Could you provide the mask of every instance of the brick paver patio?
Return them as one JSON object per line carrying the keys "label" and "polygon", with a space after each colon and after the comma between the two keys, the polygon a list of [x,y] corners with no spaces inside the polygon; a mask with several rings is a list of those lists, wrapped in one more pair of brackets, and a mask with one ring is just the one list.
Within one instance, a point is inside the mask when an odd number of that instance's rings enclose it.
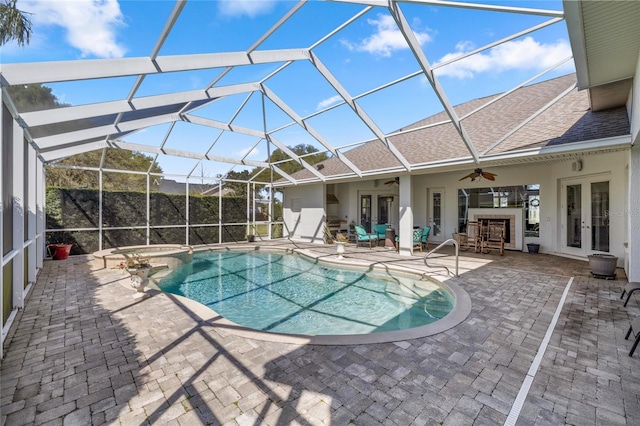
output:
{"label": "brick paver patio", "polygon": [[[470,294],[472,313],[457,327],[430,337],[390,343],[344,346],[295,345],[247,339],[201,318],[176,296],[155,292],[147,300],[135,301],[121,271],[104,269],[87,255],[60,261],[46,261],[24,309],[18,316],[4,347],[0,405],[2,424],[108,424],[341,425],[504,424],[547,331],[570,278],[574,277],[548,346],[518,418],[518,425],[603,425],[640,423],[640,351],[631,358],[627,354],[633,341],[623,339],[631,319],[640,314],[640,298],[635,294],[626,309],[619,298],[626,279],[609,280],[591,279],[587,262],[559,257],[508,252],[505,256],[462,253],[461,276],[453,279]],[[347,257],[399,263],[417,270],[425,270],[420,253],[408,260],[386,250],[349,247]],[[303,246],[329,256],[336,250],[331,246]],[[448,255],[438,257],[432,263],[452,261]]]}

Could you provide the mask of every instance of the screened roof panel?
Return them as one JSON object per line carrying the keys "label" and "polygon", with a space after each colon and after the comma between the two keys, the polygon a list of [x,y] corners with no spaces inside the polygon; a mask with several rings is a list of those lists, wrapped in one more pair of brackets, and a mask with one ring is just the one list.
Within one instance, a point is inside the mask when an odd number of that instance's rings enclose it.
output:
{"label": "screened roof panel", "polygon": [[333,147],[340,147],[344,145],[374,139],[375,135],[368,126],[363,123],[349,105],[342,105],[340,106],[308,119],[308,122],[327,139],[332,142]]}
{"label": "screened roof panel", "polygon": [[[407,43],[397,27],[390,13],[384,8],[374,8],[363,16],[319,46],[314,51],[318,57],[335,77],[339,80],[351,96],[356,96],[390,82],[420,70]],[[428,44],[426,37],[420,36],[420,40]],[[362,72],[367,72],[364,79]],[[415,30],[421,34],[419,28]]]}
{"label": "screened roof panel", "polygon": [[257,64],[235,67],[225,74],[219,81],[218,85],[227,85],[243,83],[258,82],[262,81],[268,76],[282,66],[285,62],[272,62],[274,63]]}
{"label": "screened roof panel", "polygon": [[[139,88],[136,93],[136,97],[148,96],[203,89],[222,71],[218,69],[201,70],[185,71],[146,75]],[[129,89],[133,88],[133,83]]]}
{"label": "screened roof panel", "polygon": [[[265,2],[264,7],[257,2],[253,5],[248,5],[244,2],[222,1],[218,2],[200,1],[187,2],[171,32],[160,51],[160,55],[172,55],[190,53],[200,53],[241,51],[246,50],[280,18],[292,6],[293,2]],[[251,6],[255,6],[255,16],[250,16],[252,10]],[[246,15],[242,12],[243,5],[249,11]],[[256,14],[263,19],[255,19]],[[201,43],[193,43],[196,39]]]}
{"label": "screened roof panel", "polygon": [[[511,129],[529,119],[539,105],[537,101],[519,110],[517,118],[480,132],[478,123],[502,118],[499,106],[508,103],[506,99],[474,117],[456,120],[519,84],[539,82],[572,71],[565,67],[536,78],[552,61],[570,52],[564,21],[543,27],[554,18],[562,19],[561,1],[530,1],[457,4],[428,2],[354,2],[165,2],[156,3],[132,2],[115,3],[119,14],[113,22],[81,23],[113,36],[106,42],[90,37],[92,32],[80,31],[94,46],[61,35],[72,34],[40,28],[65,48],[57,47],[39,58],[51,58],[54,50],[60,63],[26,64],[22,58],[39,61],[35,49],[22,56],[3,48],[3,76],[9,84],[61,82],[50,85],[59,102],[75,106],[57,112],[27,113],[19,106],[27,131],[47,161],[109,144],[150,153],[170,173],[189,174],[207,152],[211,162],[227,165],[226,169],[261,167],[273,150],[307,143],[322,152],[340,152],[321,169],[307,168],[300,175],[301,182],[322,180],[322,176],[352,176],[410,170],[409,165],[469,158],[480,163],[484,152]],[[445,66],[438,65],[484,46],[492,47]],[[438,126],[389,137],[389,133],[441,122]],[[98,12],[103,4],[88,2],[77,7]],[[141,26],[145,16],[151,21]],[[52,9],[56,2],[45,2]]]}
{"label": "screened roof panel", "polygon": [[[357,100],[362,107],[380,127],[382,131],[388,134],[396,131],[412,121],[417,121],[425,117],[429,117],[443,109],[440,105],[426,78],[420,75],[369,94]],[[403,105],[407,112],[401,116],[395,114],[399,105]],[[413,93],[417,96],[407,97],[406,93]]]}
{"label": "screened roof panel", "polygon": [[[310,62],[303,62],[299,61],[294,63],[276,75],[271,78],[264,84],[301,117],[307,116],[342,101],[342,99],[331,85],[316,69]],[[300,96],[303,92],[304,96]]]}
{"label": "screened roof panel", "polygon": [[257,146],[260,142],[262,138],[243,134],[225,131],[210,150],[209,155],[228,158],[239,161],[245,158],[249,160],[264,161],[266,157],[266,152],[261,151]]}
{"label": "screened roof panel", "polygon": [[[281,26],[279,30],[262,43],[260,48],[265,49],[296,48],[306,48],[310,47],[321,40],[331,31],[337,28],[357,13],[363,10],[363,6],[359,5],[315,2],[306,2],[300,9]],[[318,19],[319,14],[324,18]],[[294,5],[291,1],[290,5]]]}
{"label": "screened roof panel", "polygon": [[[87,80],[56,83],[51,83],[43,82],[44,86],[50,89],[62,106],[75,106],[99,103],[117,100],[125,98],[134,82],[136,78],[130,77],[121,77],[117,78],[111,78],[107,81],[93,80]],[[19,112],[39,111],[51,108],[49,104],[40,102],[33,98],[29,98],[27,102],[20,94],[15,96],[14,104]]]}
{"label": "screened roof panel", "polygon": [[204,155],[219,135],[221,130],[206,126],[194,126],[188,123],[177,121],[165,143],[163,148],[187,151],[198,154]]}

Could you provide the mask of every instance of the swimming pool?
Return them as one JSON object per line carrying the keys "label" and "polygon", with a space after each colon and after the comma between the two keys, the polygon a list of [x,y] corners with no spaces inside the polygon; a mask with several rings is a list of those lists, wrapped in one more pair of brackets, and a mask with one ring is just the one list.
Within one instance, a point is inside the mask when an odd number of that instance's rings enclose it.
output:
{"label": "swimming pool", "polygon": [[158,281],[158,287],[163,291],[183,296],[203,304],[234,323],[256,330],[273,333],[304,335],[351,335],[390,332],[415,328],[434,323],[447,315],[454,308],[454,296],[440,283],[415,276],[391,274],[380,271],[350,269],[323,264],[301,255],[272,252],[213,252],[194,253],[192,263],[176,269]]}

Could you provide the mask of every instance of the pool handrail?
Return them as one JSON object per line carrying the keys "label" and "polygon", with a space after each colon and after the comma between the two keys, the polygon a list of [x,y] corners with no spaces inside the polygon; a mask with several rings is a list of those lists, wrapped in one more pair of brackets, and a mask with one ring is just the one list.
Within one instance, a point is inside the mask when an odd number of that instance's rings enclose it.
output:
{"label": "pool handrail", "polygon": [[[447,239],[439,245],[425,254],[423,260],[426,267],[430,267],[427,262],[427,258],[432,254],[437,251],[442,247],[446,245],[450,242],[454,243],[455,249],[455,277],[459,277],[458,270],[459,248],[459,244],[457,240],[453,239]],[[447,273],[450,274],[451,272],[447,266],[441,265],[443,266],[434,266],[437,267],[441,267],[447,270]]]}

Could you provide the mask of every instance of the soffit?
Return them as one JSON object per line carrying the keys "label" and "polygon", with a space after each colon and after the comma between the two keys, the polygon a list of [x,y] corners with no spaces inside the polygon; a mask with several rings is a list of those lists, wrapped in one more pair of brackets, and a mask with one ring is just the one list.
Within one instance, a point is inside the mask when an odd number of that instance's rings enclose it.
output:
{"label": "soffit", "polygon": [[[632,79],[635,74],[640,50],[640,1],[581,1],[565,0],[564,4],[572,49],[574,53],[580,89],[587,89],[607,85],[599,89],[590,91],[592,109],[597,110],[624,105],[628,97]],[[610,84],[615,82],[624,82],[619,84]]]}

